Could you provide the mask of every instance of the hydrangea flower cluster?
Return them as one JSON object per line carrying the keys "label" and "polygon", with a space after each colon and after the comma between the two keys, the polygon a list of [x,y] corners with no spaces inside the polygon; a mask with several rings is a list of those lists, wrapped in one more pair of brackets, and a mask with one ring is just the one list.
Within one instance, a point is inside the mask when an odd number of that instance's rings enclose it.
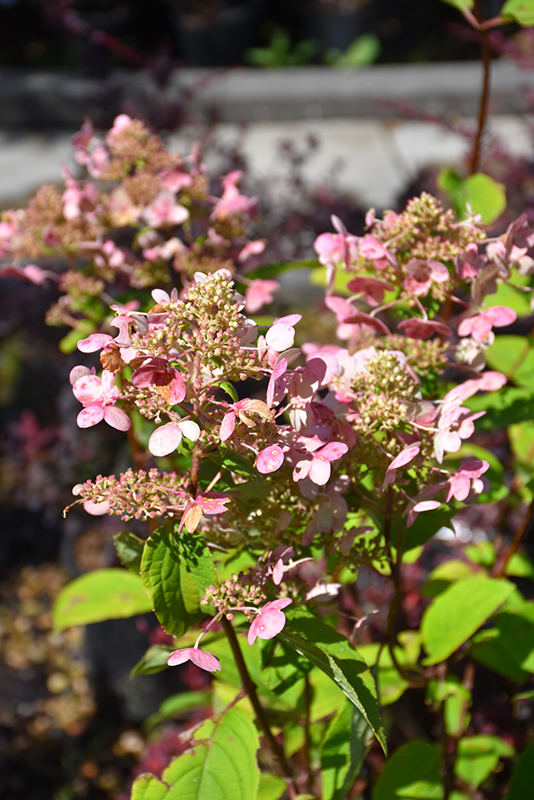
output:
{"label": "hydrangea flower cluster", "polygon": [[[474,501],[487,487],[488,462],[462,452],[483,412],[473,413],[466,402],[478,392],[498,391],[506,382],[505,375],[485,369],[484,352],[496,338],[493,329],[513,324],[517,314],[510,307],[486,303],[497,287],[534,271],[534,234],[523,217],[512,224],[502,239],[490,240],[476,215],[460,221],[429,194],[411,200],[403,213],[367,214],[367,232],[360,237],[349,233],[339,219],[333,218],[334,233],[322,233],[314,246],[327,277],[323,316],[334,314],[337,340],[305,341],[306,320],[296,313],[285,313],[260,328],[251,315],[272,299],[276,282],[243,278],[238,266],[262,255],[263,244],[246,239],[241,221],[255,211],[255,201],[240,194],[238,172],[225,177],[220,198],[209,195],[205,174],[195,154],[187,164],[171,154],[139,124],[122,115],[102,141],[87,125],[75,140],[77,160],[86,167],[93,181],[76,181],[69,173],[65,192],[43,189],[25,212],[4,214],[1,242],[4,254],[39,252],[38,241],[62,252],[69,265],[59,282],[65,292],[51,317],[71,321],[79,331],[78,350],[92,358],[98,351],[102,372],[81,364],[70,373],[74,397],[82,404],[77,423],[84,429],[103,421],[129,436],[154,464],[151,469],[89,480],[74,489],[87,511],[148,519],[166,516],[176,520],[178,534],[197,532],[215,552],[248,553],[254,566],[224,584],[209,586],[206,602],[216,611],[201,636],[219,619],[243,613],[250,624],[248,641],[276,636],[284,627],[286,606],[335,598],[338,584],[310,579],[301,563],[319,552],[328,558],[334,576],[343,566],[377,558],[391,546],[384,531],[384,513],[410,527],[419,515],[444,505]],[[89,328],[84,297],[104,299],[112,283],[118,295],[121,284],[152,291],[112,303],[108,331]],[[210,672],[218,668],[216,658],[200,652],[197,644],[174,653],[169,663],[192,661]],[[7,267],[32,280],[27,267]],[[119,225],[125,237],[106,235]]]}

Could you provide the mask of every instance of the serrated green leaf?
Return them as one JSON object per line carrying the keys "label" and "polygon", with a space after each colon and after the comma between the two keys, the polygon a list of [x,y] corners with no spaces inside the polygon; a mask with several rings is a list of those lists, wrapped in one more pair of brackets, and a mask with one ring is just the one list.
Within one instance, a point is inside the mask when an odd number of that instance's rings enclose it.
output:
{"label": "serrated green leaf", "polygon": [[279,635],[280,639],[294,649],[326,674],[361,712],[369,724],[385,752],[387,748],[377,697],[376,685],[365,661],[353,647],[346,638],[318,619],[309,617],[291,619]]}
{"label": "serrated green leaf", "polygon": [[372,793],[372,800],[441,800],[444,796],[444,790],[440,775],[440,765],[442,757],[442,748],[438,746],[419,741],[414,741],[399,747],[386,762],[384,768],[379,776]]}
{"label": "serrated green leaf", "polygon": [[139,538],[129,531],[122,531],[113,537],[116,550],[122,565],[130,571],[138,575],[140,574],[141,566],[141,560],[144,547],[145,541]]}
{"label": "serrated green leaf", "polygon": [[147,541],[143,553],[141,565],[141,575],[146,591],[152,599],[154,610],[158,619],[167,632],[178,637],[182,636],[202,615],[201,601],[207,586],[216,583],[216,577],[211,556],[202,538],[182,530],[179,536],[172,533],[170,526],[164,525],[153,533]]}
{"label": "serrated green leaf", "polygon": [[131,676],[143,674],[155,674],[167,668],[167,661],[170,654],[174,648],[166,645],[152,645],[145,653],[139,661],[131,670]]}
{"label": "serrated green leaf", "polygon": [[478,574],[459,581],[440,594],[424,612],[421,625],[423,642],[428,654],[425,664],[434,664],[445,660],[475,633],[510,595],[514,588],[513,584],[503,579],[490,579]]}
{"label": "serrated green leaf", "polygon": [[499,16],[505,19],[512,19],[520,25],[526,27],[534,26],[534,0],[506,0],[502,8]]}
{"label": "serrated green leaf", "polygon": [[234,706],[221,714],[218,719],[202,726],[203,741],[195,746],[192,752],[187,752],[176,759],[163,771],[162,779],[171,787],[164,800],[248,800],[256,800],[259,782],[259,773],[255,753],[259,746],[259,738],[255,727],[244,711]]}
{"label": "serrated green leaf", "polygon": [[168,791],[168,787],[154,776],[149,774],[144,774],[137,778],[134,782],[131,793],[131,800],[164,800]]}
{"label": "serrated green leaf", "polygon": [[359,710],[350,702],[345,702],[330,723],[324,738],[321,751],[322,800],[343,800],[350,790],[362,766],[367,748],[366,742],[370,731],[369,725]]}
{"label": "serrated green leaf", "polygon": [[489,735],[478,735],[469,737],[463,737],[459,740],[455,764],[455,772],[457,776],[474,788],[478,787],[496,768],[500,759],[504,757],[511,758],[514,754],[514,748],[498,737]]}
{"label": "serrated green leaf", "polygon": [[54,629],[60,631],[72,626],[89,624],[109,619],[125,618],[152,611],[152,604],[139,577],[123,569],[117,568],[94,570],[72,581],[59,594],[54,605]]}
{"label": "serrated green leaf", "polygon": [[530,743],[525,749],[521,755],[516,765],[511,779],[508,793],[504,800],[525,800],[531,796],[534,783],[534,743]]}

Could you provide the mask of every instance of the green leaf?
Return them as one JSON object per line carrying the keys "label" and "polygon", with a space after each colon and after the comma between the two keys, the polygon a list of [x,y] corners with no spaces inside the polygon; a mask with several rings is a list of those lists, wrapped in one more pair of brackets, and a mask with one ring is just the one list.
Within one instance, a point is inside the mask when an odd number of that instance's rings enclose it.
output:
{"label": "green leaf", "polygon": [[504,574],[519,577],[524,577],[529,579],[534,582],[534,564],[530,558],[524,553],[514,553],[508,562]]}
{"label": "green leaf", "polygon": [[290,620],[283,631],[279,635],[280,639],[306,658],[325,673],[343,692],[348,698],[361,712],[371,727],[386,754],[387,748],[377,697],[376,685],[365,661],[353,647],[346,638],[318,619],[310,617],[302,617]]}
{"label": "green leaf", "polygon": [[503,579],[491,579],[478,575],[458,581],[440,594],[424,612],[421,625],[423,641],[428,654],[425,664],[434,664],[445,660],[475,633],[510,595],[514,588],[513,584]]}
{"label": "green leaf", "polygon": [[141,561],[143,550],[145,545],[145,541],[139,538],[132,533],[127,531],[122,531],[113,537],[116,550],[119,558],[123,566],[135,574],[139,575],[141,568]]}
{"label": "green leaf", "polygon": [[58,631],[77,625],[84,625],[109,619],[124,618],[152,611],[152,604],[145,591],[141,579],[128,571],[118,568],[110,568],[93,571],[72,581],[59,593],[54,608],[54,628]]}
{"label": "green leaf", "polygon": [[496,392],[491,392],[471,398],[464,403],[474,412],[486,411],[486,415],[477,421],[477,428],[491,431],[505,428],[512,424],[516,424],[525,421],[531,421],[534,417],[534,396],[530,389],[506,386]]}
{"label": "green leaf", "polygon": [[444,790],[440,775],[440,764],[442,756],[442,747],[425,743],[421,741],[414,741],[399,747],[386,762],[384,768],[377,779],[372,795],[372,800],[441,800],[444,796]]}
{"label": "green leaf", "polygon": [[134,782],[131,793],[131,800],[163,800],[166,796],[168,791],[168,787],[154,776],[149,774],[144,774],[137,778]]}
{"label": "green leaf", "polygon": [[534,743],[530,743],[525,749],[517,763],[511,778],[508,794],[506,795],[505,800],[525,800],[532,796],[532,788],[534,784]]}
{"label": "green leaf", "polygon": [[435,597],[440,594],[453,583],[462,579],[469,577],[473,574],[472,568],[466,563],[457,559],[452,559],[436,567],[429,575],[427,580],[421,590],[421,594],[426,597]]}
{"label": "green leaf", "polygon": [[488,364],[491,368],[502,372],[520,386],[530,389],[531,394],[534,383],[534,351],[531,340],[526,337],[511,335],[499,335],[492,346],[485,351],[485,357]]}
{"label": "green leaf", "polygon": [[234,473],[260,481],[261,479],[259,474],[250,461],[245,457],[231,451],[227,448],[224,448],[220,451],[213,451],[207,454],[209,459],[215,463],[220,468],[226,469]]}
{"label": "green leaf", "polygon": [[192,752],[187,752],[176,759],[164,770],[162,778],[171,788],[164,800],[248,800],[255,800],[259,783],[259,772],[255,755],[259,745],[259,738],[255,727],[244,711],[234,706],[222,713],[217,720],[206,723],[199,732],[203,737],[203,741],[195,746]]}
{"label": "green leaf", "polygon": [[500,283],[497,288],[497,291],[485,297],[482,307],[484,310],[496,306],[504,305],[511,308],[516,312],[518,317],[531,315],[530,300],[530,293],[523,291],[508,283]]}
{"label": "green leaf", "polygon": [[464,181],[464,185],[466,192],[466,200],[473,212],[480,214],[484,224],[490,224],[496,220],[506,208],[506,191],[504,185],[496,181],[487,175],[479,173],[470,176]]}
{"label": "green leaf", "polygon": [[527,601],[500,612],[495,617],[495,628],[475,640],[471,649],[473,657],[493,669],[520,682],[526,680],[529,673],[534,673],[534,603]]}
{"label": "green leaf", "polygon": [[287,788],[286,782],[282,779],[277,777],[270,773],[266,773],[262,772],[260,775],[259,786],[256,800],[279,800],[285,792]]}
{"label": "green leaf", "polygon": [[464,737],[459,740],[455,765],[456,775],[475,789],[495,770],[501,757],[512,757],[515,749],[499,737],[488,735],[478,735],[470,737]]}
{"label": "green leaf", "polygon": [[343,54],[339,50],[332,48],[326,52],[324,58],[325,62],[336,67],[357,69],[374,63],[380,54],[381,47],[379,38],[375,34],[370,33],[362,35],[350,44]]}
{"label": "green leaf", "polygon": [[[467,205],[469,205],[473,212],[480,214],[485,224],[490,224],[497,219],[506,207],[506,197],[504,185],[497,182],[485,174],[477,173],[464,179],[452,169],[443,169],[438,176],[438,185],[449,197],[458,216],[465,217],[467,213]],[[462,7],[468,7],[464,2]],[[450,3],[456,5],[455,1]]]}
{"label": "green leaf", "polygon": [[[452,529],[451,522],[459,511],[445,506],[439,509],[427,511],[423,514],[418,515],[413,525],[406,529],[405,541],[403,551],[407,551],[424,544],[432,538],[441,528],[446,527]],[[395,544],[398,540],[398,534],[395,532]]]}
{"label": "green leaf", "polygon": [[526,421],[519,424],[510,425],[508,430],[511,449],[515,457],[519,463],[530,467],[534,458],[534,421]]}
{"label": "green leaf", "polygon": [[170,653],[174,651],[172,647],[165,645],[152,645],[145,653],[136,665],[131,670],[131,676],[142,674],[155,674],[167,668],[167,661]]}
{"label": "green leaf", "polygon": [[437,713],[443,705],[443,714],[446,733],[452,737],[459,738],[466,730],[470,722],[470,716],[467,712],[472,702],[471,692],[465,687],[455,675],[449,674],[442,680],[430,680],[427,686],[427,696]]}
{"label": "green leaf", "polygon": [[178,637],[182,636],[202,615],[201,601],[207,586],[216,583],[216,577],[211,556],[202,538],[194,534],[190,534],[183,530],[180,535],[174,535],[166,524],[154,532],[146,542],[141,563],[141,576],[147,592],[152,600],[156,616],[167,632]]}
{"label": "green leaf", "polygon": [[[378,696],[381,705],[385,706],[396,702],[408,687],[409,683],[405,678],[401,676],[394,664],[389,648],[383,647],[378,643],[360,645],[358,651],[364,658],[371,669],[377,667]],[[396,662],[409,669],[415,669],[420,653],[420,634],[415,631],[404,631],[399,633],[397,639],[401,646],[395,646],[394,651]]]}
{"label": "green leaf", "polygon": [[534,26],[534,0],[506,0],[502,8],[499,16],[503,18],[510,18],[520,25],[526,27]]}
{"label": "green leaf", "polygon": [[160,706],[158,711],[150,716],[144,723],[145,730],[149,731],[157,725],[164,721],[175,718],[201,708],[209,707],[211,704],[212,694],[211,690],[207,691],[197,691],[181,692],[166,699]]}
{"label": "green leaf", "polygon": [[347,795],[361,769],[367,748],[366,743],[370,729],[367,722],[359,710],[351,702],[345,702],[332,720],[324,737],[321,753],[322,800],[343,800]]}

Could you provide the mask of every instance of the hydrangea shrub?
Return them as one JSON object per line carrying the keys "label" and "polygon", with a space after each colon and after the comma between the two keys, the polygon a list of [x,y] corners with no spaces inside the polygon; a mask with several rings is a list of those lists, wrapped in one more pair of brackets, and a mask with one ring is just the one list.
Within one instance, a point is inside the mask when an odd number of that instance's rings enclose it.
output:
{"label": "hydrangea shrub", "polygon": [[[122,566],[89,573],[66,587],[55,606],[58,628],[153,610],[170,643],[153,645],[134,671],[151,672],[190,663],[212,675],[212,717],[190,733],[190,747],[159,776],[143,775],[134,782],[132,798],[199,797],[241,798],[316,797],[328,800],[359,796],[361,776],[381,748],[387,754],[388,710],[407,690],[423,691],[435,720],[417,740],[398,744],[371,790],[373,800],[395,797],[472,798],[501,762],[514,756],[514,741],[478,731],[470,717],[475,664],[525,683],[533,668],[532,652],[508,650],[509,625],[532,626],[534,604],[516,588],[511,565],[531,512],[509,550],[440,565],[428,580],[428,598],[408,620],[405,570],[424,555],[423,546],[458,515],[474,528],[494,502],[505,500],[517,514],[534,501],[528,462],[507,477],[480,431],[500,413],[516,425],[526,420],[516,408],[529,380],[518,373],[533,351],[512,327],[531,305],[534,233],[523,217],[494,239],[473,210],[460,220],[427,193],[412,199],[401,213],[368,214],[364,234],[355,236],[336,217],[314,245],[326,288],[315,326],[303,309],[281,308],[277,316],[253,316],[276,297],[284,304],[276,266],[260,263],[265,241],[247,236],[258,202],[239,192],[240,173],[226,175],[216,196],[197,152],[185,160],[173,155],[141,123],[122,115],[102,138],[87,123],[74,140],[76,159],[88,172],[84,179],[65,172],[65,188],[43,187],[25,210],[5,212],[0,227],[3,276],[58,284],[59,296],[49,313],[49,323],[71,326],[62,348],[81,354],[70,375],[79,428],[106,424],[124,433],[131,451],[131,465],[120,474],[98,475],[74,487],[75,503],[91,515],[113,515],[146,523],[145,539],[125,531],[115,541]],[[359,570],[391,583],[383,608],[356,601]],[[53,256],[62,265],[58,272],[45,262]]]}

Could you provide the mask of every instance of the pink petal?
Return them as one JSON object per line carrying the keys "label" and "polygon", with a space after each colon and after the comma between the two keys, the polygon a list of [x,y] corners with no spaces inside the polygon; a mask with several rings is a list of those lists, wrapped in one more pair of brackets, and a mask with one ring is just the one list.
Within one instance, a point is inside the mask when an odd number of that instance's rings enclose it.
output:
{"label": "pink petal", "polygon": [[118,430],[123,431],[129,430],[131,424],[128,415],[123,410],[113,406],[107,406],[104,410],[104,419],[110,426]]}
{"label": "pink petal", "polygon": [[517,318],[516,312],[511,308],[504,306],[492,306],[484,312],[484,316],[491,321],[494,327],[503,327],[512,324]]}
{"label": "pink petal", "polygon": [[406,334],[409,338],[420,339],[425,339],[437,333],[448,336],[452,334],[451,330],[447,325],[432,320],[412,319],[402,321],[398,326],[398,329],[404,330]]}
{"label": "pink petal", "polygon": [[284,461],[284,454],[282,449],[277,444],[266,448],[258,454],[258,457],[256,463],[256,469],[262,474],[267,474],[275,471],[280,468]]}
{"label": "pink petal", "polygon": [[312,461],[309,470],[309,477],[316,485],[321,486],[325,485],[329,480],[331,473],[331,466],[330,461],[319,456],[315,456]]}
{"label": "pink petal", "polygon": [[77,423],[80,428],[87,428],[96,425],[104,419],[104,410],[103,406],[94,404],[96,405],[89,405],[80,411],[77,417]]}
{"label": "pink petal", "polygon": [[357,324],[364,324],[378,331],[387,335],[391,333],[390,332],[386,325],[377,318],[365,313],[356,311],[358,312],[353,313],[343,321],[346,323]]}
{"label": "pink petal", "polygon": [[192,652],[190,654],[190,660],[199,667],[209,672],[214,672],[217,670],[221,670],[221,666],[219,660],[212,654],[197,648],[192,648]]}
{"label": "pink petal", "polygon": [[267,603],[263,608],[264,610],[268,609],[272,609],[281,610],[291,604],[292,600],[289,598],[281,598],[274,601]]}
{"label": "pink petal", "polygon": [[272,579],[274,584],[278,586],[281,582],[284,574],[283,562],[282,558],[278,559],[278,560],[273,568]]}
{"label": "pink petal", "polygon": [[413,510],[419,513],[430,510],[434,510],[440,507],[441,503],[439,501],[431,500],[426,500],[418,503],[414,506]]}
{"label": "pink petal", "polygon": [[219,435],[222,442],[226,441],[232,434],[234,432],[235,428],[236,413],[234,411],[230,411],[225,415],[221,424],[220,431]]}
{"label": "pink petal", "polygon": [[200,428],[197,423],[191,420],[184,420],[176,424],[185,438],[191,441],[197,441],[201,433]]}
{"label": "pink petal", "polygon": [[88,405],[101,399],[103,394],[102,380],[97,376],[93,374],[89,374],[77,380],[73,386],[73,394],[83,405]]}
{"label": "pink petal", "polygon": [[191,659],[191,652],[194,648],[185,648],[172,652],[169,656],[167,663],[170,666],[176,666],[185,663]]}
{"label": "pink petal", "polygon": [[111,342],[113,342],[113,337],[107,334],[103,334],[95,333],[88,337],[77,342],[77,346],[80,351],[86,353],[95,352],[101,349]]}
{"label": "pink petal", "polygon": [[180,374],[175,372],[175,376],[169,385],[170,391],[170,395],[169,400],[171,405],[175,404],[180,403],[184,400],[186,393],[186,389],[184,380]]}
{"label": "pink petal", "polygon": [[110,506],[109,502],[107,500],[97,503],[91,500],[88,500],[83,503],[84,510],[91,515],[96,516],[100,516],[109,512]]}
{"label": "pink petal", "polygon": [[166,456],[176,450],[180,443],[182,438],[182,432],[179,427],[174,423],[170,422],[157,428],[152,434],[148,443],[148,450],[155,456]]}
{"label": "pink petal", "polygon": [[336,460],[348,452],[348,447],[345,443],[337,442],[330,442],[320,449],[317,455],[330,461]]}
{"label": "pink petal", "polygon": [[389,469],[396,469],[407,464],[413,460],[420,451],[420,446],[416,445],[413,445],[406,448],[394,458],[389,467]]}
{"label": "pink petal", "polygon": [[276,322],[267,332],[265,338],[267,343],[270,347],[278,352],[281,352],[293,346],[295,336],[295,332],[293,327],[287,324],[279,322]]}

